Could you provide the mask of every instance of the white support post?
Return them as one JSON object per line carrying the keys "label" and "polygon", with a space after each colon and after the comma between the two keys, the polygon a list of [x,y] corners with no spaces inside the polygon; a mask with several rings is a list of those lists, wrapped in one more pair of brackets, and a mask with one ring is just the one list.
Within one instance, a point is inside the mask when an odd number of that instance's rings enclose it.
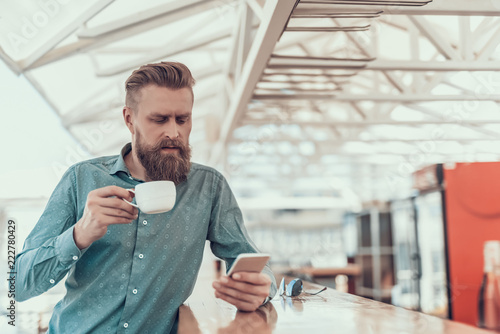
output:
{"label": "white support post", "polygon": [[[236,16],[239,19],[236,19],[233,25],[233,29],[231,34],[230,43],[228,50],[229,57],[228,58],[224,72],[225,80],[225,85],[224,85],[226,93],[225,98],[225,102],[227,102],[232,94],[233,89],[235,84],[237,56],[238,56],[239,37],[241,28],[241,24],[238,24],[238,20],[241,20],[243,8],[242,6],[239,6]],[[224,109],[228,106],[224,106],[223,105]]]}
{"label": "white support post", "polygon": [[460,45],[461,55],[463,59],[469,61],[473,60],[473,53],[474,47],[473,43],[471,39],[471,35],[470,16],[462,16],[458,18],[459,20],[459,31]]}
{"label": "white support post", "polygon": [[[410,42],[410,50],[411,60],[415,62],[419,62],[420,58],[420,36],[417,29],[414,25],[410,24],[408,30]],[[424,77],[422,73],[416,73],[411,73],[413,81],[411,86],[412,86],[413,93],[417,93],[419,88],[423,86],[424,81]]]}
{"label": "white support post", "polygon": [[239,34],[237,42],[237,51],[235,68],[234,77],[234,82],[238,82],[244,64],[251,44],[252,23],[253,17],[253,13],[247,5],[246,3],[241,3],[240,22]]}

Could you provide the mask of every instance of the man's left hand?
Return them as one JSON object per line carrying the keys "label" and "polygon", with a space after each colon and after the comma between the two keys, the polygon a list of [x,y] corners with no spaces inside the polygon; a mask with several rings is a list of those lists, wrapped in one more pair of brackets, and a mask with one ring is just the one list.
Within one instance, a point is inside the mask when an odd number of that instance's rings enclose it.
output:
{"label": "man's left hand", "polygon": [[243,272],[234,273],[231,277],[225,276],[221,276],[218,280],[214,281],[213,286],[215,290],[215,296],[236,306],[238,310],[251,312],[256,310],[265,300],[269,294],[271,284],[271,280],[269,276],[263,273]]}

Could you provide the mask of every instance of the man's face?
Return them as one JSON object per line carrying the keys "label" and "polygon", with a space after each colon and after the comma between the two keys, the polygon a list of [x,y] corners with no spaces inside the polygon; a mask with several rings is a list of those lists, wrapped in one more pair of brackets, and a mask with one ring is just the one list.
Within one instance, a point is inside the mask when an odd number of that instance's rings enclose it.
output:
{"label": "man's face", "polygon": [[189,145],[189,137],[192,127],[192,114],[193,98],[190,88],[175,90],[154,85],[150,85],[141,89],[135,98],[137,103],[134,111],[129,110],[126,119],[127,125],[132,133],[133,147],[140,162],[144,166],[148,180],[171,180],[177,184],[185,180],[190,168],[190,161],[191,153]]}

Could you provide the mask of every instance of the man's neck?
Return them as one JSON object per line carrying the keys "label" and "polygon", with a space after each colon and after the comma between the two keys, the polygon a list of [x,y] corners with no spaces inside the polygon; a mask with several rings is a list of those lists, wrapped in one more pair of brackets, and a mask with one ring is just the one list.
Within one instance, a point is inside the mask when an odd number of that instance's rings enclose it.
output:
{"label": "man's neck", "polygon": [[126,155],[125,154],[124,161],[127,167],[130,172],[131,176],[137,179],[147,181],[146,178],[146,173],[145,169],[140,162],[133,149]]}

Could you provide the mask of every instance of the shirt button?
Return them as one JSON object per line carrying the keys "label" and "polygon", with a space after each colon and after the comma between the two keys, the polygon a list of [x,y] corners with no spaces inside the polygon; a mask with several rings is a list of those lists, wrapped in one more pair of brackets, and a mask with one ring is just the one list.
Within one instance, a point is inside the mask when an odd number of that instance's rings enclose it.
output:
{"label": "shirt button", "polygon": [[128,323],[124,323],[123,327],[126,328],[128,328]]}
{"label": "shirt button", "polygon": [[137,289],[135,289],[131,292],[134,294],[137,294],[138,290],[137,292]]}
{"label": "shirt button", "polygon": [[73,256],[72,259],[76,261],[77,259],[78,261],[78,256]]}
{"label": "shirt button", "polygon": [[143,259],[142,258],[145,256],[143,254],[139,254],[139,258]]}
{"label": "shirt button", "polygon": [[143,222],[143,225],[147,225],[147,220],[143,220],[142,224]]}
{"label": "shirt button", "polygon": [[54,285],[55,281],[54,279],[50,279],[49,281],[52,285],[53,283]]}

